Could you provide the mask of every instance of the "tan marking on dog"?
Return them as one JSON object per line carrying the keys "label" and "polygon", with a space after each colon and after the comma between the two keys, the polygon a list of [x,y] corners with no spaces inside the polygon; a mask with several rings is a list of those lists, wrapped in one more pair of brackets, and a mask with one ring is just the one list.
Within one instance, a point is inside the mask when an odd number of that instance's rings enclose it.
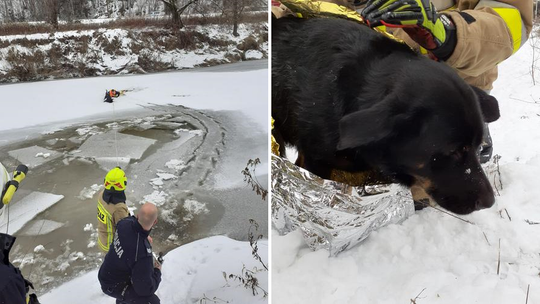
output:
{"label": "tan marking on dog", "polygon": [[412,176],[415,178],[415,182],[410,188],[413,199],[415,201],[429,200],[429,204],[433,206],[436,205],[435,200],[429,195],[427,191],[431,187],[432,183],[429,179],[414,175]]}

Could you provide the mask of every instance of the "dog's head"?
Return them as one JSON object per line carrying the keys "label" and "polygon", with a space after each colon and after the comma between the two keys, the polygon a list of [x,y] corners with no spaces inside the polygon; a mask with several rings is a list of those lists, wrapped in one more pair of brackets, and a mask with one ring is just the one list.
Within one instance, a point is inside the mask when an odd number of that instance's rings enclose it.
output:
{"label": "dog's head", "polygon": [[419,186],[442,207],[458,214],[467,214],[480,209],[492,207],[494,200],[494,193],[480,165],[477,152],[482,142],[484,123],[494,121],[499,118],[498,100],[479,89],[469,86],[448,68],[441,64],[429,64],[431,68],[425,69],[420,66],[411,65],[404,70],[398,71],[402,74],[401,81],[386,86],[383,97],[377,102],[344,116],[340,122],[340,139],[337,150],[352,149],[357,157],[388,174],[392,175],[400,182],[409,186]]}

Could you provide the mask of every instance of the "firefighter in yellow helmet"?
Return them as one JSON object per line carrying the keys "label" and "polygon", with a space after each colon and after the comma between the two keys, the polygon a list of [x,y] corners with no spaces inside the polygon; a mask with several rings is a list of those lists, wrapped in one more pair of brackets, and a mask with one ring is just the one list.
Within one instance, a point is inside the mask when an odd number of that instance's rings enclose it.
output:
{"label": "firefighter in yellow helmet", "polygon": [[116,167],[108,172],[105,178],[104,185],[105,189],[98,195],[97,212],[98,224],[97,228],[98,232],[98,245],[104,252],[108,252],[111,243],[115,232],[117,223],[124,218],[129,216],[129,212],[126,203],[125,191],[127,183],[127,179],[125,173],[120,167]]}

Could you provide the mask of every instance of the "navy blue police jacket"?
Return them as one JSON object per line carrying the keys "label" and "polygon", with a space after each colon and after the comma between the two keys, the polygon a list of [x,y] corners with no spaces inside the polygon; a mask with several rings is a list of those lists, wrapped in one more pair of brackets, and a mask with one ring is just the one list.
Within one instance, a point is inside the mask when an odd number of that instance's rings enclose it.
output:
{"label": "navy blue police jacket", "polygon": [[15,267],[10,263],[8,259],[9,253],[10,248],[0,252],[0,304],[26,304],[26,285],[23,277],[19,269]]}
{"label": "navy blue police jacket", "polygon": [[152,296],[156,291],[161,281],[161,271],[154,267],[152,248],[148,240],[149,231],[145,231],[139,223],[136,217],[131,216],[125,218],[118,222],[113,241],[110,246],[109,250],[99,271],[98,276],[101,286],[105,288],[132,285],[135,292],[140,296]]}

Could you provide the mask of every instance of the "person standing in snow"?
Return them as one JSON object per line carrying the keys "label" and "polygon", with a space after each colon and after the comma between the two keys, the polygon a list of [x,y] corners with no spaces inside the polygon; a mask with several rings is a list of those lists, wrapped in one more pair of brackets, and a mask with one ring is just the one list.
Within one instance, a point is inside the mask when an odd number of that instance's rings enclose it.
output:
{"label": "person standing in snow", "polygon": [[141,208],[136,216],[127,217],[118,223],[111,249],[106,255],[98,274],[98,278],[103,292],[108,295],[117,299],[116,304],[159,304],[160,300],[155,294],[161,281],[161,265],[153,260],[152,245],[148,237],[151,230],[157,223],[158,211],[156,206],[151,203],[145,203]]}
{"label": "person standing in snow", "polygon": [[129,216],[129,212],[126,203],[126,198],[125,191],[127,184],[127,179],[125,173],[120,167],[116,167],[108,172],[105,178],[104,185],[105,189],[98,194],[97,213],[98,222],[97,226],[98,234],[98,244],[101,250],[107,253],[111,244],[116,228],[117,223],[121,220]]}
{"label": "person standing in snow", "polygon": [[0,304],[40,304],[35,294],[27,295],[30,287],[33,289],[33,285],[23,277],[21,271],[9,262],[9,253],[16,239],[16,238],[8,234],[0,233]]}

